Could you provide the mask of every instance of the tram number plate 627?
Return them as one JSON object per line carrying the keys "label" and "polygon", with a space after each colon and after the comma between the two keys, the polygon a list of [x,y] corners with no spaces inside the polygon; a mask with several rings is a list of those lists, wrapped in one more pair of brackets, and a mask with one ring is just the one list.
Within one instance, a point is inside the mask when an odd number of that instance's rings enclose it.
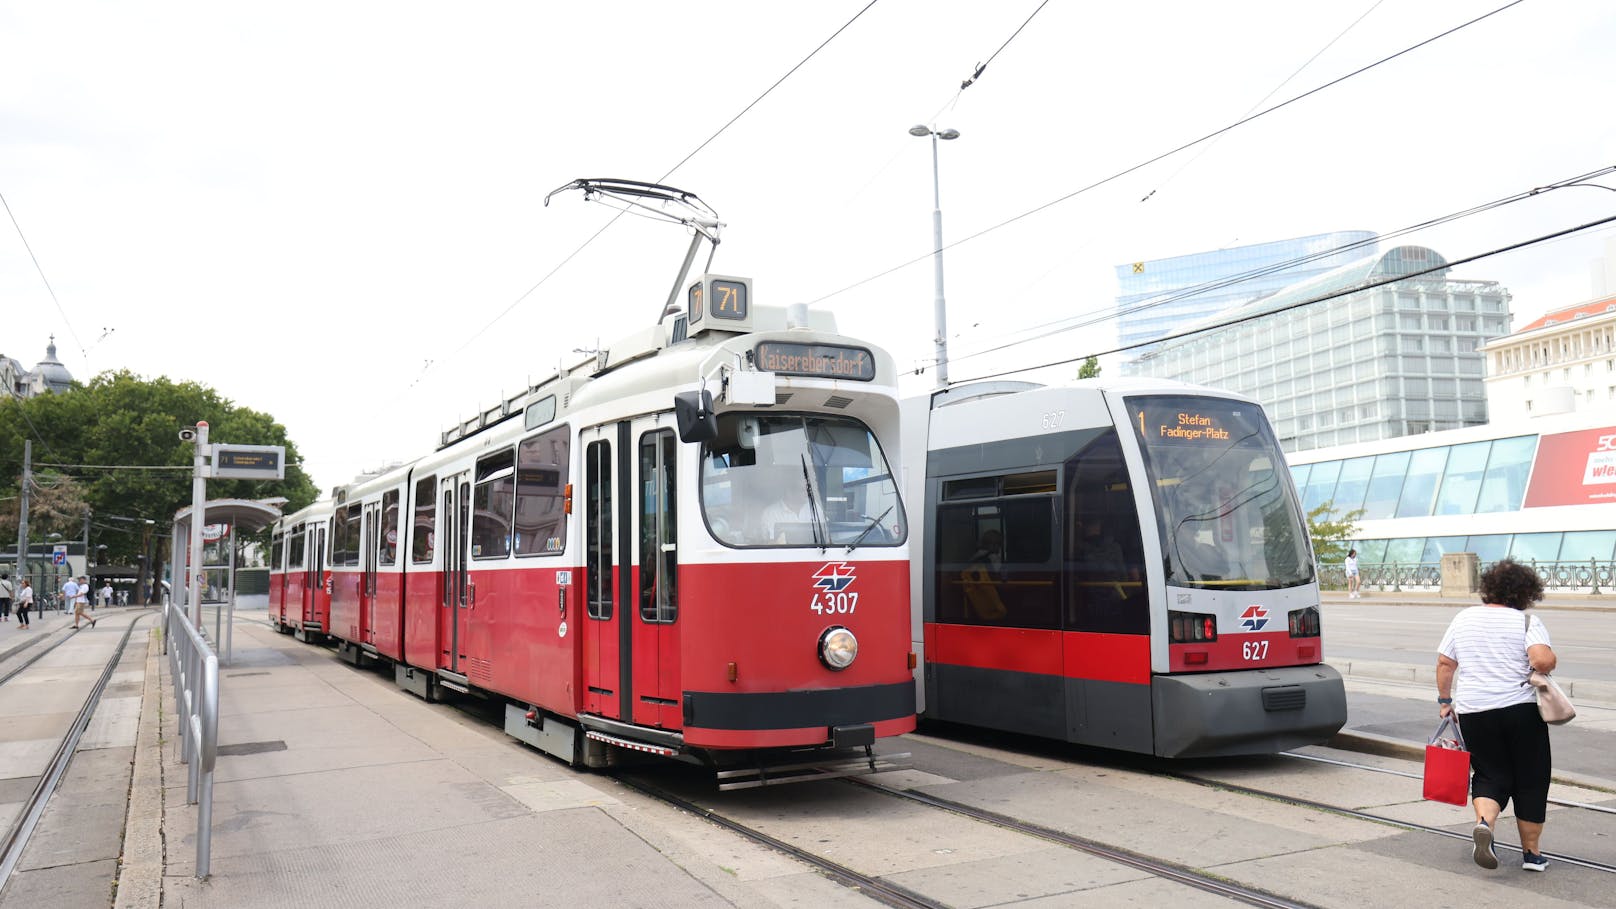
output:
{"label": "tram number plate 627", "polygon": [[838,593],[815,593],[810,605],[811,610],[817,614],[854,614],[859,596],[858,592],[842,592]]}
{"label": "tram number plate 627", "polygon": [[1242,642],[1242,649],[1243,659],[1250,661],[1266,660],[1268,651],[1268,641],[1264,640]]}

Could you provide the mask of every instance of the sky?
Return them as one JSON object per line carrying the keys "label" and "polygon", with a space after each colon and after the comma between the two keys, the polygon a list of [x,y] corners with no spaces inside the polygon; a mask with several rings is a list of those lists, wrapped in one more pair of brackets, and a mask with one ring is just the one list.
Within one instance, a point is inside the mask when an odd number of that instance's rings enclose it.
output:
{"label": "sky", "polygon": [[[581,176],[662,182],[699,195],[726,224],[711,271],[753,278],[755,302],[831,310],[841,330],[887,348],[905,370],[905,393],[935,385],[932,141],[907,134],[918,123],[961,132],[937,148],[952,381],[1111,350],[1116,264],[1339,230],[1397,231],[1615,164],[1616,6],[1603,0],[1527,0],[1417,48],[1509,0],[1354,0],[1330,5],[1279,0],[1137,0],[1133,2],[884,0],[416,4],[412,2],[0,2],[0,258],[0,351],[32,368],[54,334],[60,361],[81,381],[110,369],[203,384],[282,423],[323,491],[367,469],[428,454],[442,430],[657,318],[690,240],[679,225],[624,217],[575,193],[545,194]],[[1573,186],[1423,230],[1403,239],[1459,260],[1616,215],[1616,191]],[[1616,231],[1611,224],[1456,268],[1454,278],[1499,280],[1512,292],[1515,325],[1593,295],[1590,272]],[[1405,50],[1400,56],[1174,154],[1180,147]],[[1075,364],[1023,374],[1038,381],[1071,378]]]}

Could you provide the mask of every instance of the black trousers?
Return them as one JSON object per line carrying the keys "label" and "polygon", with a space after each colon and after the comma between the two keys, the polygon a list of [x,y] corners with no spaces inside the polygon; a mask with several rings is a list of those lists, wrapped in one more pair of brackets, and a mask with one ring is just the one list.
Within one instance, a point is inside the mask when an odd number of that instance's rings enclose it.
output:
{"label": "black trousers", "polygon": [[1534,701],[1460,716],[1460,726],[1471,756],[1472,773],[1471,798],[1487,797],[1505,806],[1514,798],[1516,818],[1534,823],[1544,823],[1552,763],[1549,734]]}

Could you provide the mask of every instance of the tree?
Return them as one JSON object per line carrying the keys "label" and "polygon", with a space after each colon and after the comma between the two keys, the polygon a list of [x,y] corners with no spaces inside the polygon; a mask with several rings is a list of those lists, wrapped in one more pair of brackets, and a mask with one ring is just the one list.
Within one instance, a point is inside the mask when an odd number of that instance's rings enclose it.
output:
{"label": "tree", "polygon": [[1306,516],[1316,565],[1342,562],[1348,549],[1347,541],[1356,536],[1358,529],[1355,522],[1366,513],[1362,508],[1353,511],[1338,520],[1333,517],[1333,501],[1324,503],[1308,512]]}
{"label": "tree", "polygon": [[[208,497],[257,499],[283,495],[288,512],[305,506],[319,497],[315,486],[298,465],[301,459],[282,425],[266,414],[238,406],[208,387],[192,382],[176,383],[163,376],[152,381],[126,371],[105,372],[67,392],[0,403],[0,473],[14,490],[19,483],[24,439],[32,439],[37,495],[47,488],[61,494],[50,500],[49,521],[71,521],[71,527],[48,527],[71,538],[81,534],[84,505],[92,509],[92,541],[105,546],[109,560],[142,567],[160,563],[173,514],[190,504],[194,446],[180,439],[179,430],[207,420],[213,440],[240,444],[285,446],[287,467],[284,481],[220,480],[208,482]],[[0,539],[15,538],[19,504],[14,496],[0,512]],[[42,505],[30,505],[30,529],[38,526]]]}
{"label": "tree", "polygon": [[1077,379],[1082,379],[1097,378],[1101,371],[1097,356],[1091,356],[1086,358],[1081,366],[1077,375]]}

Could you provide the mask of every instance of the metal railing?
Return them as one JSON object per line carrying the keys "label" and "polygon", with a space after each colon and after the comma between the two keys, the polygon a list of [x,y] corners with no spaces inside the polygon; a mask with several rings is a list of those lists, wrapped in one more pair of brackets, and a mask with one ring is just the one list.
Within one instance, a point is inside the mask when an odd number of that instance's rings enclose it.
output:
{"label": "metal railing", "polygon": [[[1605,594],[1616,592],[1616,562],[1591,559],[1586,561],[1546,562],[1525,560],[1537,573],[1546,592],[1568,593]],[[1440,590],[1441,585],[1440,563],[1433,562],[1360,563],[1360,582],[1363,589],[1392,592]],[[1346,590],[1344,567],[1338,564],[1319,565],[1319,580],[1321,588],[1327,590]],[[1485,572],[1494,563],[1481,562],[1480,571]]]}
{"label": "metal railing", "polygon": [[196,879],[205,879],[209,876],[214,770],[217,754],[219,691],[218,657],[179,606],[164,604],[164,647],[169,656],[179,730],[181,761],[188,765],[187,803],[199,805],[197,823]]}

